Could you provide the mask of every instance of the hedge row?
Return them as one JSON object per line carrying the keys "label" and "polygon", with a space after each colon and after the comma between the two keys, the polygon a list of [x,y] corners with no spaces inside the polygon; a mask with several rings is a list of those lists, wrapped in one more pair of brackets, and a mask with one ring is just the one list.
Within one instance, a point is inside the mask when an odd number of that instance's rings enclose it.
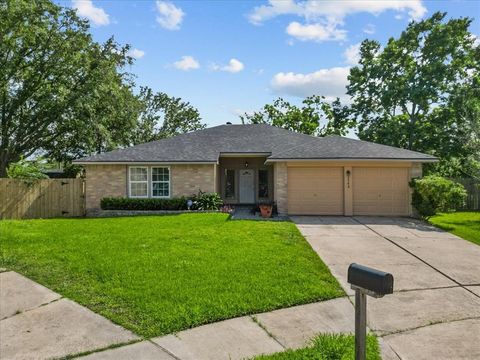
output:
{"label": "hedge row", "polygon": [[101,198],[100,206],[104,210],[187,210],[187,202],[188,198],[182,197],[166,199],[156,198],[131,198],[111,197]]}

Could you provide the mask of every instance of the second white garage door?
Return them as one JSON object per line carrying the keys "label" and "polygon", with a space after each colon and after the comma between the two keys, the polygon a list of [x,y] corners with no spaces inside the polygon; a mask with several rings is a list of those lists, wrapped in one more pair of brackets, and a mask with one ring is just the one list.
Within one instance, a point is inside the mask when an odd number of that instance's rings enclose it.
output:
{"label": "second white garage door", "polygon": [[344,211],[343,190],[343,167],[292,167],[288,169],[288,213],[294,215],[343,215]]}
{"label": "second white garage door", "polygon": [[409,187],[408,182],[409,168],[393,168],[357,167],[353,167],[353,215],[409,215]]}

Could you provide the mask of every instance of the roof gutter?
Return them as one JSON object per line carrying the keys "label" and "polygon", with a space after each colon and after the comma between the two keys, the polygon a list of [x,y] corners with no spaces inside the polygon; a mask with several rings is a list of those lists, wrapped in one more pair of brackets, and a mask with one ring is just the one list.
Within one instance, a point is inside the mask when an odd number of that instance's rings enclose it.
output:
{"label": "roof gutter", "polygon": [[356,161],[379,162],[391,161],[398,162],[403,162],[408,161],[408,162],[431,163],[440,161],[436,158],[418,158],[416,159],[408,158],[356,158],[340,157],[338,158],[319,158],[303,159],[287,158],[283,159],[273,158],[268,158],[264,163],[285,162],[306,162],[304,163],[323,161],[321,162],[342,161]]}
{"label": "roof gutter", "polygon": [[200,165],[207,165],[218,164],[218,161],[141,161],[143,162],[135,161],[84,161],[78,160],[71,163],[78,165],[150,165],[154,164],[169,165],[187,165],[191,164]]}

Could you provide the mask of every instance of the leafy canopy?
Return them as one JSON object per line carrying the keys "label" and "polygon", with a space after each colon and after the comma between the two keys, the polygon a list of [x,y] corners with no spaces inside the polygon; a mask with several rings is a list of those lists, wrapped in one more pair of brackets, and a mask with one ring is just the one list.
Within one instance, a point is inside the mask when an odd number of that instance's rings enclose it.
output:
{"label": "leafy canopy", "polygon": [[473,171],[476,166],[474,161],[480,161],[478,136],[480,100],[479,93],[480,48],[474,44],[474,37],[468,30],[472,20],[467,18],[445,20],[446,13],[435,13],[431,18],[422,21],[410,23],[397,39],[391,38],[383,49],[378,41],[366,40],[361,44],[359,65],[351,69],[346,93],[352,96],[351,115],[358,120],[358,135],[361,139],[433,154],[444,160],[440,167],[447,162],[458,161],[456,169],[449,168],[450,175],[461,172],[463,167]]}
{"label": "leafy canopy", "polygon": [[124,142],[126,132],[134,127],[136,117],[134,104],[136,100],[131,91],[133,84],[130,80],[130,75],[122,70],[132,60],[127,56],[128,46],[122,48],[111,38],[102,45],[93,41],[89,32],[88,22],[79,18],[73,10],[56,5],[48,0],[19,0],[0,3],[0,99],[1,105],[0,122],[0,177],[5,176],[8,164],[19,160],[22,156],[26,158],[41,151],[54,158],[66,160],[96,151],[111,149]]}
{"label": "leafy canopy", "polygon": [[353,122],[348,113],[348,107],[342,106],[338,98],[332,103],[327,102],[323,96],[314,95],[303,99],[301,107],[294,105],[287,101],[281,98],[276,99],[272,104],[266,104],[262,109],[251,114],[246,113],[240,117],[243,123],[247,122],[252,123],[264,123],[283,128],[289,130],[316,136],[337,135],[345,135],[350,127],[353,126]]}
{"label": "leafy canopy", "polygon": [[154,93],[149,87],[142,87],[140,91],[141,112],[140,112],[137,125],[131,136],[131,143],[136,144],[157,140],[168,137],[205,128],[206,125],[202,123],[199,111],[188,102],[184,102],[181,98],[171,97],[162,92]]}

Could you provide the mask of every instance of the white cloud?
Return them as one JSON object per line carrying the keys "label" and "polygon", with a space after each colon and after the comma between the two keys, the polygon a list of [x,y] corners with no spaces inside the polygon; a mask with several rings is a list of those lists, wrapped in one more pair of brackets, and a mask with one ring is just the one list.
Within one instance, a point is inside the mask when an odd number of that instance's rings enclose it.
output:
{"label": "white cloud", "polygon": [[[304,41],[310,40],[315,41],[335,40],[340,41],[346,39],[346,30],[342,29],[345,17],[357,13],[368,13],[377,15],[388,10],[393,10],[402,15],[407,14],[411,19],[418,20],[424,16],[427,10],[423,5],[421,0],[391,0],[387,1],[373,0],[345,0],[341,1],[325,0],[324,1],[312,0],[297,1],[293,0],[270,0],[267,5],[256,6],[249,15],[249,21],[257,26],[272,18],[283,15],[292,15],[300,17],[305,20],[304,26],[297,22],[292,22],[287,28],[287,33]],[[373,28],[367,28],[368,32]]]}
{"label": "white cloud", "polygon": [[133,58],[138,59],[142,58],[145,54],[145,52],[136,48],[133,48],[128,51],[127,55],[131,56]]}
{"label": "white cloud", "polygon": [[393,10],[402,13],[406,12],[411,19],[418,20],[428,11],[423,5],[421,0],[392,0],[388,1],[368,0],[346,0],[342,1],[330,0],[321,1],[315,0],[309,0],[297,2],[293,0],[270,0],[268,5],[257,6],[249,16],[250,21],[255,24],[259,24],[274,17],[282,15],[294,15],[301,16],[308,20],[314,20],[320,18],[330,18],[340,20],[349,15],[362,12],[366,12],[376,15],[388,10]]}
{"label": "white cloud", "polygon": [[356,65],[358,62],[360,58],[360,50],[361,42],[356,44],[351,45],[344,51],[343,55],[346,63],[352,65]]}
{"label": "white cloud", "polygon": [[90,20],[94,24],[99,26],[106,25],[110,23],[109,15],[101,8],[94,6],[91,0],[72,0],[72,7],[76,9],[78,15],[86,18]]}
{"label": "white cloud", "polygon": [[191,56],[182,56],[181,60],[174,62],[173,65],[176,68],[180,70],[187,71],[195,69],[198,69],[200,66],[199,62],[194,58]]}
{"label": "white cloud", "polygon": [[374,24],[368,23],[370,24],[368,24],[363,28],[363,32],[370,35],[374,34],[376,30],[376,28]]}
{"label": "white cloud", "polygon": [[306,24],[304,25],[297,22],[291,22],[288,26],[286,30],[287,34],[298,39],[302,41],[314,41],[318,42],[327,41],[338,41],[346,39],[346,30],[338,29],[336,23],[328,23],[324,25],[319,23],[313,24]]}
{"label": "white cloud", "polygon": [[278,73],[272,78],[271,87],[274,92],[280,94],[301,97],[307,97],[315,94],[324,96],[330,101],[339,96],[343,101],[348,101],[348,97],[346,94],[346,87],[348,83],[347,78],[350,68],[348,67],[335,67],[327,69],[321,69],[315,72],[306,74],[289,72],[287,73],[282,72]]}
{"label": "white cloud", "polygon": [[185,14],[181,8],[176,7],[173,3],[166,1],[156,1],[157,10],[159,14],[156,18],[157,22],[164,28],[170,30],[179,30]]}
{"label": "white cloud", "polygon": [[222,66],[214,63],[211,65],[211,69],[215,71],[223,71],[233,73],[237,73],[243,70],[244,68],[244,64],[238,60],[234,58],[232,58],[227,65]]}

